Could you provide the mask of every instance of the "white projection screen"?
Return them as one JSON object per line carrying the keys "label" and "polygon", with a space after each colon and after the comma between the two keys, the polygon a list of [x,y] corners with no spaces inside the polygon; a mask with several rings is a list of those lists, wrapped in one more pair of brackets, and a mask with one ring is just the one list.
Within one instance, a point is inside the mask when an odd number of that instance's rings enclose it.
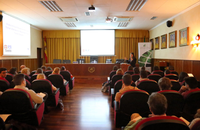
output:
{"label": "white projection screen", "polygon": [[81,30],[81,56],[114,56],[115,54],[115,30]]}
{"label": "white projection screen", "polygon": [[31,51],[30,48],[30,25],[17,19],[10,16],[4,13],[3,14],[3,56],[30,56]]}

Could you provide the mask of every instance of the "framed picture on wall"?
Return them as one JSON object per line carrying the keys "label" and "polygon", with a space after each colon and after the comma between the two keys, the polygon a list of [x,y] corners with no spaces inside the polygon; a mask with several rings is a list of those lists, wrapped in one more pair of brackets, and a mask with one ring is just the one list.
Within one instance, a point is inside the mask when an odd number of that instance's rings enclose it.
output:
{"label": "framed picture on wall", "polygon": [[176,43],[177,39],[177,31],[172,31],[174,32],[169,33],[169,48],[172,48],[177,46],[177,41]]}
{"label": "framed picture on wall", "polygon": [[155,49],[159,49],[159,37],[156,37],[155,40]]}
{"label": "framed picture on wall", "polygon": [[161,37],[161,49],[163,49],[167,48],[167,34],[163,35]]}
{"label": "framed picture on wall", "polygon": [[151,50],[154,50],[154,39],[150,39],[151,45]]}
{"label": "framed picture on wall", "polygon": [[179,31],[179,46],[187,46],[189,43],[189,27],[185,27],[187,28],[184,28],[180,30]]}

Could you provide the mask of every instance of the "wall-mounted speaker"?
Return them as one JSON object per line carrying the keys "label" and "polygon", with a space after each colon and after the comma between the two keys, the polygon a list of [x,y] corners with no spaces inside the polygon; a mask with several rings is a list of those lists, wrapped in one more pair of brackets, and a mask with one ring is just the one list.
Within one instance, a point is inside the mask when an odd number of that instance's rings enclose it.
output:
{"label": "wall-mounted speaker", "polygon": [[2,13],[1,15],[0,13],[0,23],[2,21],[3,17]]}
{"label": "wall-mounted speaker", "polygon": [[172,20],[171,22],[170,20],[166,22],[167,27],[171,27],[172,25]]}

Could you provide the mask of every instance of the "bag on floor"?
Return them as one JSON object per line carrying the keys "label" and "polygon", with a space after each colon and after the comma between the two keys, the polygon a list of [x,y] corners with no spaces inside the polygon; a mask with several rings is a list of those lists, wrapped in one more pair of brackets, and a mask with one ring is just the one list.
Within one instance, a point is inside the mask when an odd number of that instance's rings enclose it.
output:
{"label": "bag on floor", "polygon": [[105,83],[102,87],[101,91],[105,93],[108,92],[109,83]]}

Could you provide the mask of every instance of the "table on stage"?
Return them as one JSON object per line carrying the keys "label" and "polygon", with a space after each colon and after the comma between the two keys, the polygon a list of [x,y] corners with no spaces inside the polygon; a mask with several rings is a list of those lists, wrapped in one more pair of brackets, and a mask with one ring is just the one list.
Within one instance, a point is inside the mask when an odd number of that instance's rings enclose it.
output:
{"label": "table on stage", "polygon": [[104,63],[93,63],[75,64],[60,64],[48,63],[44,65],[47,67],[51,67],[52,69],[56,67],[60,67],[65,66],[67,70],[69,70],[71,73],[75,78],[75,82],[81,83],[85,83],[89,81],[89,82],[94,83],[101,83],[106,81],[109,74],[112,70],[114,65],[118,65],[116,66],[120,67],[120,64]]}

